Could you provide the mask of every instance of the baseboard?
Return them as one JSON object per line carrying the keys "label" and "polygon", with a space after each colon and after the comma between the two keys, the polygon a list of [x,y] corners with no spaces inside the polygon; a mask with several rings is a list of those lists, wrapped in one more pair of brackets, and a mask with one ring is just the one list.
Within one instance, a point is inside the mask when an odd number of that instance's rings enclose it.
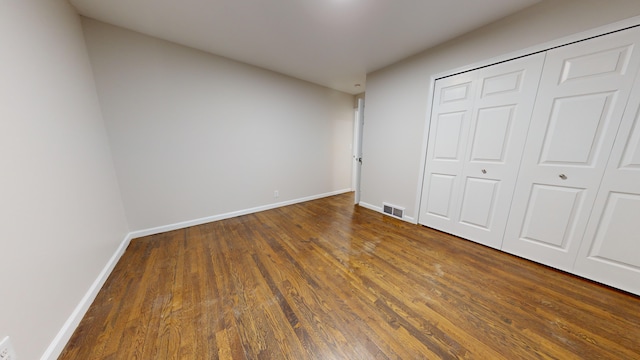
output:
{"label": "baseboard", "polygon": [[129,234],[132,239],[161,233],[176,230],[207,223],[231,218],[263,211],[285,206],[294,204],[318,199],[350,192],[353,191],[349,188],[331,192],[280,202],[247,209],[195,219],[152,228],[134,231]]}
{"label": "baseboard", "polygon": [[365,202],[360,201],[358,205],[359,205],[365,208],[378,212],[383,213],[383,211],[382,207],[375,206],[371,204],[369,204]]}
{"label": "baseboard", "polygon": [[405,216],[403,220],[407,221],[408,222],[413,224],[417,224],[417,220],[415,218],[407,216]]}
{"label": "baseboard", "polygon": [[417,222],[413,217],[405,216],[402,218],[400,218],[384,213],[382,207],[380,207],[364,202],[361,201],[358,205],[362,206],[363,207],[380,213],[384,215],[389,216],[396,219],[402,220],[409,223],[413,224],[417,224]]}
{"label": "baseboard", "polygon": [[128,246],[132,238],[129,232],[125,237],[117,249],[79,303],[73,311],[42,356],[40,360],[53,360],[57,359],[66,345],[82,319],[116,265]]}

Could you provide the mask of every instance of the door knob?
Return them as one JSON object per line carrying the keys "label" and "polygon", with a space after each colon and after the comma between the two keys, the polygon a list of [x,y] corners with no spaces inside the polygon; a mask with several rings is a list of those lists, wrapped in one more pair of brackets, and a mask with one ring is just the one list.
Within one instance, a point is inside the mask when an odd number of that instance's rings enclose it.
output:
{"label": "door knob", "polygon": [[560,174],[559,176],[562,180],[566,180],[567,178],[568,177],[564,174]]}

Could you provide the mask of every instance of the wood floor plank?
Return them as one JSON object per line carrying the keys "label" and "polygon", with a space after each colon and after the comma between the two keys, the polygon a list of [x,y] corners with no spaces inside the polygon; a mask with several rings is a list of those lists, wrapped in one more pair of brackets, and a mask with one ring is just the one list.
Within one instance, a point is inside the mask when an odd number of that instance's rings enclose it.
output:
{"label": "wood floor plank", "polygon": [[444,359],[640,359],[640,298],[422,226],[413,225],[351,204],[353,194],[345,194],[133,240],[65,348],[59,359]]}

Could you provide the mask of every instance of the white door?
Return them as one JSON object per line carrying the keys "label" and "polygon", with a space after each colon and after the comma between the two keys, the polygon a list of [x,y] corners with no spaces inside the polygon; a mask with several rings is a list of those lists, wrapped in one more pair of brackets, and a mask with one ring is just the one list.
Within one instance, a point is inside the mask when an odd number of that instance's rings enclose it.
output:
{"label": "white door", "polygon": [[419,223],[496,248],[500,248],[509,209],[532,109],[544,59],[544,54],[537,54],[436,81],[433,112],[427,156],[426,172]]}
{"label": "white door", "polygon": [[500,248],[502,241],[524,146],[544,60],[544,54],[536,54],[483,69],[479,72],[477,93],[470,125],[469,135],[461,181],[460,196],[457,212],[456,235],[496,248]]}
{"label": "white door", "polygon": [[425,170],[419,218],[419,223],[439,230],[455,234],[454,226],[457,220],[455,215],[463,166],[463,159],[466,149],[470,121],[472,113],[477,82],[475,73],[465,73],[454,76],[437,80],[435,85]]}
{"label": "white door", "polygon": [[624,116],[595,203],[574,268],[575,273],[640,295],[640,83],[634,87],[631,99]]}
{"label": "white door", "polygon": [[362,144],[364,121],[364,99],[358,99],[358,107],[355,113],[354,127],[353,154],[353,166],[352,185],[355,192],[354,203],[359,205],[360,199],[361,168],[362,164]]}
{"label": "white door", "polygon": [[618,129],[640,59],[638,50],[640,29],[633,29],[588,40],[548,51],[528,137],[502,248],[505,251],[570,272],[576,257],[616,133]]}

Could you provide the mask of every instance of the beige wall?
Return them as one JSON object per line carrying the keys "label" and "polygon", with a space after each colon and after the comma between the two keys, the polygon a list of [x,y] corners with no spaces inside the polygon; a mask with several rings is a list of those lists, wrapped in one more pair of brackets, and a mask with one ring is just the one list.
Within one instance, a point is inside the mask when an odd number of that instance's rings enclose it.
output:
{"label": "beige wall", "polygon": [[[85,18],[83,25],[110,140],[128,220],[132,230],[147,229],[326,193],[350,188],[351,166],[350,146],[352,139],[353,113],[353,96],[161,40]],[[274,198],[274,190],[279,190],[279,198]]]}
{"label": "beige wall", "polygon": [[429,50],[367,76],[367,83],[363,150],[364,164],[362,168],[362,202],[379,208],[385,202],[407,208],[406,215],[418,220],[415,212],[423,146],[424,129],[431,76],[447,71],[523,49],[640,14],[640,1],[632,0],[547,0],[495,23]]}
{"label": "beige wall", "polygon": [[20,359],[37,359],[41,356],[72,313],[128,232],[116,179],[79,18],[71,7],[63,0],[25,0],[21,1],[3,1],[0,7],[0,51],[1,55],[0,80],[0,255],[0,338],[9,335]]}

